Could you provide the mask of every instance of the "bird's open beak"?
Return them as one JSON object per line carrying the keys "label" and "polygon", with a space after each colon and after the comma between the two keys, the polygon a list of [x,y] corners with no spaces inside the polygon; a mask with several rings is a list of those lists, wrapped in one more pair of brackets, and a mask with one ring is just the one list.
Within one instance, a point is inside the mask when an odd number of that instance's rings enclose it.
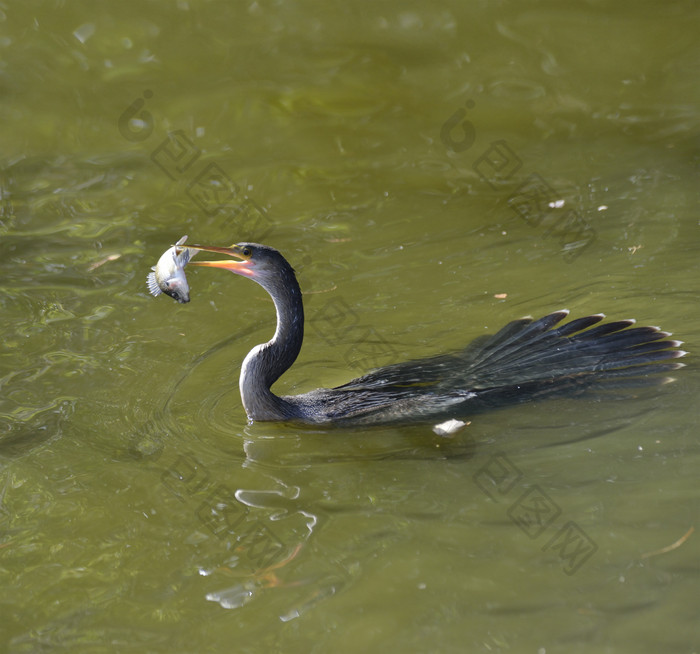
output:
{"label": "bird's open beak", "polygon": [[240,261],[223,260],[213,261],[190,261],[187,265],[192,266],[214,267],[228,270],[234,273],[250,277],[254,276],[253,264],[245,248],[237,245],[233,245],[229,247],[205,246],[188,244],[185,247],[196,250],[219,253],[238,258]]}

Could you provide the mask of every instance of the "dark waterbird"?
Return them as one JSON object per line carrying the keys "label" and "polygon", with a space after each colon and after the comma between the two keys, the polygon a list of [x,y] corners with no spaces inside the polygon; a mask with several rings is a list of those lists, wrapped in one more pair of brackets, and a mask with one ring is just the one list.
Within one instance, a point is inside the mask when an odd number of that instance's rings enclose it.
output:
{"label": "dark waterbird", "polygon": [[240,390],[244,407],[250,421],[295,421],[312,424],[355,425],[374,425],[420,422],[438,422],[452,418],[462,418],[482,410],[591,387],[617,388],[669,381],[658,375],[679,368],[684,364],[673,360],[686,354],[679,347],[682,342],[668,339],[670,334],[655,327],[634,327],[633,319],[602,323],[604,314],[590,315],[561,324],[569,311],[556,311],[537,320],[528,317],[511,322],[494,335],[479,337],[461,351],[383,367],[335,388],[319,389],[296,396],[276,396],[270,388],[296,360],[302,345],[304,326],[302,294],[293,269],[280,252],[268,246],[251,243],[239,243],[229,247],[187,246],[192,250],[201,250],[229,255],[237,260],[197,261],[188,265],[222,268],[256,281],[270,294],[276,308],[277,324],[274,336],[269,342],[254,347],[244,359],[240,377]]}

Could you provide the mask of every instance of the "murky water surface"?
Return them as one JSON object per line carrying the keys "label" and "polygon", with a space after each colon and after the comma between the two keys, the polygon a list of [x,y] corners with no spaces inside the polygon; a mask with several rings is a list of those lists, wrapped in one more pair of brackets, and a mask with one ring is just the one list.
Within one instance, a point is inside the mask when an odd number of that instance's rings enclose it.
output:
{"label": "murky water surface", "polygon": [[[699,13],[695,2],[467,2],[410,3],[182,2],[172,3],[6,3],[0,6],[0,244],[2,359],[0,378],[0,650],[8,652],[594,652],[697,652],[698,529],[698,375],[694,360],[700,345],[698,294]],[[364,431],[300,430],[287,425],[247,424],[236,387],[240,363],[250,347],[271,337],[274,321],[272,303],[257,285],[218,270],[190,270],[191,304],[147,296],[144,278],[163,250],[185,233],[194,243],[263,240],[283,251],[298,271],[307,302],[308,330],[301,358],[276,388],[289,393],[342,382],[370,367],[456,348],[516,317],[563,308],[661,325],[685,341],[690,354],[674,385],[617,398],[563,399],[481,415],[454,438],[438,438],[428,426]]]}

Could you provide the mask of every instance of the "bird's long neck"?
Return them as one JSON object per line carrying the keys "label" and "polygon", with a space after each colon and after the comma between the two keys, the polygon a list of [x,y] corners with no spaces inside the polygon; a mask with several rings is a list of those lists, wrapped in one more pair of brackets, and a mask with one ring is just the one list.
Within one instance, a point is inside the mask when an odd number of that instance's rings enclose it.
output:
{"label": "bird's long neck", "polygon": [[272,287],[264,286],[272,298],[276,309],[277,323],[275,334],[271,340],[252,349],[243,362],[239,384],[243,405],[250,420],[276,420],[295,417],[293,407],[283,399],[273,394],[270,388],[295,361],[300,351],[303,339],[304,327],[304,316],[302,296],[297,280],[290,268],[290,276],[285,278],[282,285]]}

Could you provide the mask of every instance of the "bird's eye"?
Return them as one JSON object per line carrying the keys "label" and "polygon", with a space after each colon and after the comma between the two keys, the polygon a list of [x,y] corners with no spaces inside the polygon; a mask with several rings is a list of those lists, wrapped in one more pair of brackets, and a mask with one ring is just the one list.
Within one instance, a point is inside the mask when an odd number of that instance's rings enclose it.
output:
{"label": "bird's eye", "polygon": [[252,254],[251,248],[245,247],[242,252],[243,255],[247,257],[251,256]]}

